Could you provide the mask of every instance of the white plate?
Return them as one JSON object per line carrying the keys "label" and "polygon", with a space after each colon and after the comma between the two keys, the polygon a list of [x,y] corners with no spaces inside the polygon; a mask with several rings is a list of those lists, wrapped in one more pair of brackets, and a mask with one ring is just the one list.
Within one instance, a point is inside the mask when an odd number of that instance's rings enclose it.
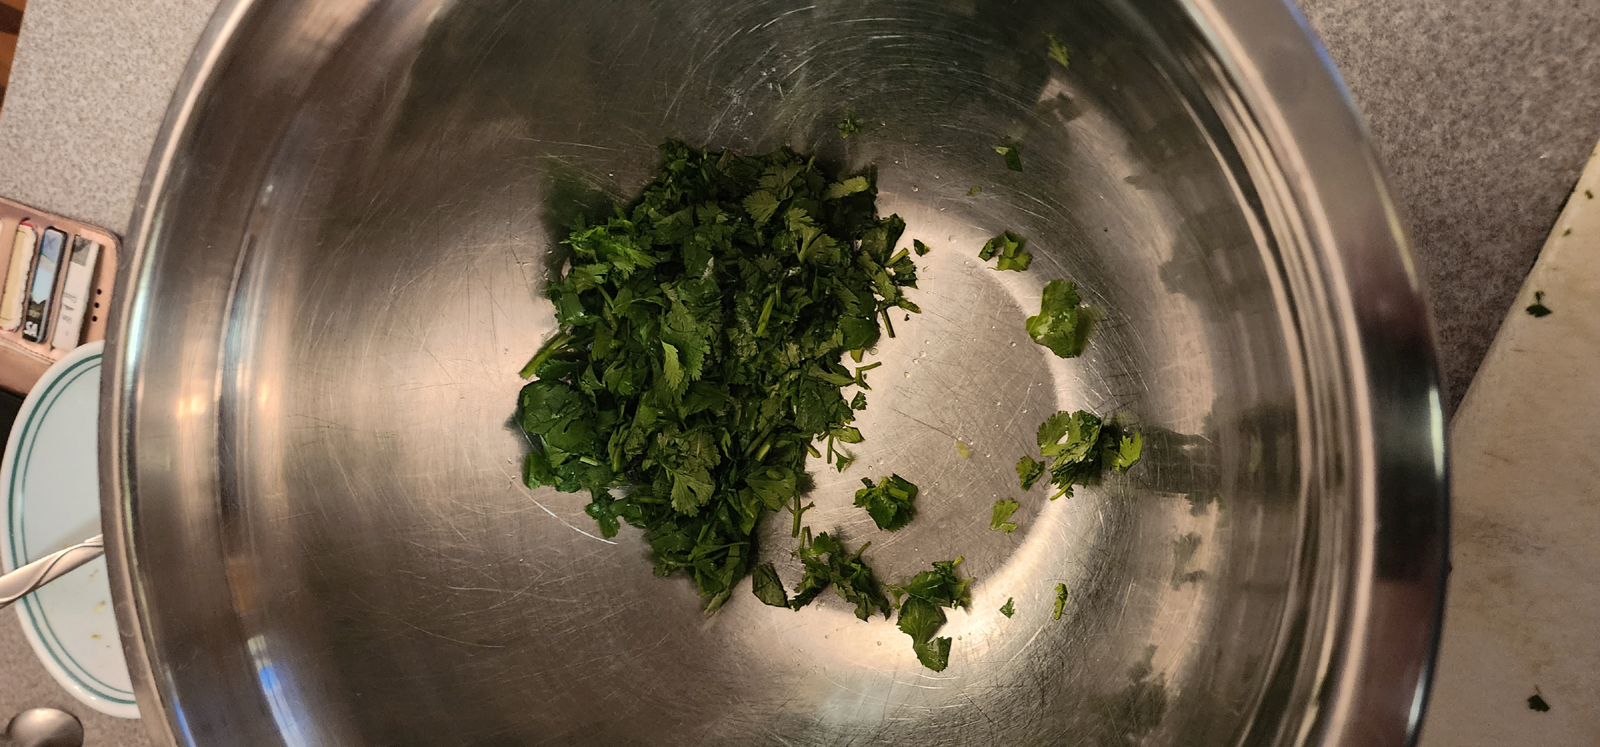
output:
{"label": "white plate", "polygon": [[[50,367],[22,404],[0,463],[0,503],[5,524],[0,529],[0,560],[8,570],[100,533],[97,445],[102,342],[81,346]],[[102,713],[125,718],[139,717],[113,611],[104,558],[84,565],[15,604],[27,639],[50,674],[77,699]]]}

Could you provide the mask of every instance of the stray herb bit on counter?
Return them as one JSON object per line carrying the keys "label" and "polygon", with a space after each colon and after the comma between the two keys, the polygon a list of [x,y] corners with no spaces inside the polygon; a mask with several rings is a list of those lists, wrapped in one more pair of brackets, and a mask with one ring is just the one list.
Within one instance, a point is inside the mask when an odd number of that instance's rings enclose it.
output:
{"label": "stray herb bit on counter", "polygon": [[1064,583],[1057,583],[1055,590],[1055,599],[1052,620],[1059,620],[1062,616],[1065,604],[1068,598],[1068,589]]}
{"label": "stray herb bit on counter", "polygon": [[974,185],[966,192],[966,196],[974,196],[982,192],[982,187],[978,185]]}
{"label": "stray herb bit on counter", "polygon": [[971,600],[968,588],[971,580],[958,577],[957,568],[964,558],[958,557],[952,561],[934,561],[933,570],[920,572],[905,585],[888,587],[899,607],[898,627],[913,639],[913,649],[921,663],[930,670],[937,672],[946,669],[952,639],[933,637],[947,620],[943,608],[970,607]]}
{"label": "stray herb bit on counter", "polygon": [[881,478],[876,486],[869,479],[863,478],[862,482],[866,487],[856,491],[854,505],[865,509],[880,530],[895,531],[905,526],[914,516],[914,502],[919,490],[917,486],[896,474]]}
{"label": "stray herb bit on counter", "polygon": [[1069,48],[1053,33],[1047,33],[1049,57],[1057,62],[1064,67],[1069,67]]}
{"label": "stray herb bit on counter", "polygon": [[964,459],[969,458],[973,452],[972,448],[963,442],[957,440],[956,445],[956,449],[959,456]]}
{"label": "stray herb bit on counter", "polygon": [[1541,694],[1536,691],[1536,695],[1530,696],[1527,700],[1528,708],[1534,711],[1543,713],[1550,710],[1549,704],[1543,699]]}
{"label": "stray herb bit on counter", "polygon": [[1006,166],[1010,171],[1023,172],[1021,157],[1021,145],[1008,139],[1001,144],[993,146],[993,150],[1003,157]]}
{"label": "stray herb bit on counter", "polygon": [[992,508],[991,521],[989,526],[990,530],[1000,530],[1007,534],[1011,533],[1019,526],[1010,520],[1012,516],[1019,507],[1019,502],[1009,499],[1003,499],[996,502]]}
{"label": "stray herb bit on counter", "polygon": [[1007,618],[1011,618],[1015,614],[1014,602],[1014,598],[1008,598],[1005,604],[999,608],[999,612]]}
{"label": "stray herb bit on counter", "polygon": [[765,563],[755,567],[752,573],[752,592],[759,600],[768,605],[778,607],[788,607],[790,601],[772,563]]}
{"label": "stray herb bit on counter", "polygon": [[931,251],[930,247],[920,240],[913,240],[913,248],[917,256],[924,256]]}
{"label": "stray herb bit on counter", "polygon": [[836,126],[842,138],[847,138],[859,132],[861,128],[861,121],[853,114],[849,114],[844,117]]}
{"label": "stray herb bit on counter", "polygon": [[[815,440],[859,442],[844,387],[865,383],[839,362],[847,351],[857,360],[877,342],[891,309],[917,310],[903,290],[915,287],[915,267],[908,250],[894,251],[906,224],[898,217],[877,215],[875,173],[835,174],[787,148],[756,157],[693,148],[671,140],[661,146],[661,170],[634,203],[588,222],[578,221],[563,242],[571,257],[548,287],[559,329],[523,369],[533,380],[518,395],[517,421],[532,443],[524,468],[526,484],[591,494],[586,511],[610,538],[624,522],[643,530],[659,576],[686,573],[714,611],[753,568],[758,527],[767,514],[787,508],[795,516],[794,536],[800,536],[802,478]],[[802,548],[810,582],[823,581],[859,599],[868,597],[870,574],[860,560],[820,537]],[[765,577],[762,594],[775,598]]]}
{"label": "stray herb bit on counter", "polygon": [[802,561],[804,572],[788,605],[793,609],[799,609],[807,605],[824,590],[830,587],[845,601],[855,605],[855,615],[865,622],[876,610],[889,617],[892,610],[890,603],[873,571],[862,559],[862,555],[871,543],[866,543],[853,554],[848,552],[844,545],[823,532],[812,539],[808,527],[804,532],[801,544],[794,554]]}
{"label": "stray herb bit on counter", "polygon": [[1095,322],[1095,312],[1091,307],[1083,306],[1075,284],[1065,280],[1054,280],[1047,284],[1042,294],[1040,314],[1026,319],[1026,330],[1035,343],[1047,347],[1059,357],[1070,358],[1082,355]]}
{"label": "stray herb bit on counter", "polygon": [[1535,303],[1526,307],[1526,312],[1534,317],[1539,318],[1550,315],[1553,311],[1543,304],[1542,300],[1544,295],[1544,291],[1535,291]]}
{"label": "stray herb bit on counter", "polygon": [[1031,265],[1032,255],[1025,250],[1027,239],[1011,231],[1007,230],[987,241],[978,254],[980,260],[986,261],[995,257],[999,258],[994,269],[1001,270],[1024,271]]}
{"label": "stray herb bit on counter", "polygon": [[1594,194],[1592,190],[1586,189],[1584,193],[1587,199],[1594,199]]}

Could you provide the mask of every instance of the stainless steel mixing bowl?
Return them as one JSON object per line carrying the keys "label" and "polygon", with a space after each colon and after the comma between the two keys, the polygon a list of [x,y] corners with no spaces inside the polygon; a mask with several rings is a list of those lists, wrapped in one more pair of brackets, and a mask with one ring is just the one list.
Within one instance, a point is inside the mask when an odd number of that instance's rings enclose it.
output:
{"label": "stainless steel mixing bowl", "polygon": [[[224,3],[190,66],[151,164],[119,292],[105,380],[105,527],[119,615],[143,713],[160,741],[188,745],[1401,745],[1419,724],[1441,605],[1446,539],[1444,439],[1428,321],[1398,223],[1344,91],[1295,13],[1275,0],[588,0],[232,0]],[[561,216],[596,189],[626,199],[654,172],[656,144],[669,137],[754,153],[786,143],[853,167],[878,164],[883,212],[898,212],[934,251],[919,261],[921,313],[880,346],[860,459],[846,474],[818,473],[810,525],[874,543],[868,557],[891,580],[959,553],[976,581],[973,611],[953,614],[954,655],[942,674],[922,669],[892,622],[859,622],[834,598],[797,613],[764,607],[746,593],[709,618],[687,582],[654,578],[637,532],[599,540],[578,496],[521,487],[517,469],[525,444],[509,425],[521,365],[554,325],[544,285]],[[1046,413],[1078,408],[1123,414],[1149,435],[1144,464],[1066,501],[1018,491],[1012,468]],[[1027,339],[1022,322],[1050,278],[1074,278],[1108,314],[1084,358],[1061,361]],[[856,479],[891,469],[923,486],[918,520],[888,536],[848,503]],[[1008,227],[1033,239],[1028,273],[993,272],[974,257],[983,239]],[[1016,535],[988,531],[989,506],[1000,497],[1024,499]],[[764,550],[793,582],[787,534],[775,526]],[[1007,137],[1023,144],[1023,172],[1009,171],[991,148]],[[1070,46],[1070,68],[1046,56],[1047,32]],[[1050,619],[1055,583],[1072,589],[1063,618]],[[849,114],[864,128],[847,140],[834,127]]]}

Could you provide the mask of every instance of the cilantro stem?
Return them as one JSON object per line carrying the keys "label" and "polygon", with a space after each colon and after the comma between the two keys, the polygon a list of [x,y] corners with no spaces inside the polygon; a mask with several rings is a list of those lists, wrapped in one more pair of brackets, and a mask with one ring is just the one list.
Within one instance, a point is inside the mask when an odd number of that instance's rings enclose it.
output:
{"label": "cilantro stem", "polygon": [[773,292],[765,301],[760,315],[757,328],[755,332],[755,337],[760,337],[764,336],[772,312],[778,297],[781,286],[774,288]]}
{"label": "cilantro stem", "polygon": [[814,503],[802,507],[800,504],[801,498],[797,492],[793,512],[794,519],[793,524],[792,536],[796,538],[801,537],[801,526],[803,513],[813,507]]}
{"label": "cilantro stem", "polygon": [[888,309],[887,307],[881,311],[884,321],[888,337],[892,338],[896,337]]}
{"label": "cilantro stem", "polygon": [[573,337],[565,332],[560,332],[549,339],[519,372],[519,377],[526,379],[532,377],[543,363],[555,354],[561,351],[572,341]]}

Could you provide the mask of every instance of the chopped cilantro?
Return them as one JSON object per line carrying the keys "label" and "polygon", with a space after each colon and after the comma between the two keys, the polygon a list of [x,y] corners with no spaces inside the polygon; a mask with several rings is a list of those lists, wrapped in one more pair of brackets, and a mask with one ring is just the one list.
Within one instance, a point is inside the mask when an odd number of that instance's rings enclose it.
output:
{"label": "chopped cilantro", "polygon": [[[848,351],[855,360],[875,345],[891,309],[918,310],[904,293],[917,285],[910,251],[894,251],[906,224],[898,217],[877,215],[875,173],[835,174],[788,148],[752,157],[664,143],[660,172],[633,203],[591,221],[578,221],[562,242],[571,255],[563,271],[547,286],[559,330],[530,361],[523,374],[535,377],[519,394],[516,420],[534,447],[524,462],[526,484],[591,494],[586,511],[609,538],[625,522],[643,530],[659,575],[687,574],[712,611],[752,569],[758,527],[767,514],[788,508],[798,538],[805,509],[800,494],[807,459],[820,439],[841,469],[855,457],[837,452],[836,443],[859,443],[864,435],[850,424],[866,398],[847,399],[843,387],[867,389],[862,367],[853,373],[839,362]],[[848,598],[873,602],[870,569],[823,536],[803,547],[807,583],[832,585]],[[775,577],[764,570],[752,589],[770,604]]]}
{"label": "chopped cilantro", "polygon": [[1048,33],[1048,53],[1049,57],[1057,62],[1063,67],[1069,67],[1069,48],[1053,33]]}
{"label": "chopped cilantro", "polygon": [[1011,533],[1019,526],[1010,520],[1013,515],[1020,505],[1016,500],[1002,499],[993,505],[989,529],[1002,531],[1007,534]]}
{"label": "chopped cilantro", "polygon": [[846,138],[858,133],[861,129],[861,123],[858,117],[853,114],[847,114],[836,126],[842,138]]}
{"label": "chopped cilantro", "polygon": [[1080,356],[1086,347],[1096,317],[1090,307],[1082,306],[1076,285],[1070,281],[1055,280],[1046,285],[1042,295],[1040,314],[1026,319],[1026,331],[1037,344],[1047,347],[1059,357],[1068,358]]}
{"label": "chopped cilantro", "polygon": [[1547,712],[1551,709],[1549,705],[1542,697],[1542,695],[1536,692],[1536,694],[1528,698],[1527,702],[1529,709],[1538,712]]}
{"label": "chopped cilantro", "polygon": [[905,585],[888,587],[899,606],[898,627],[912,638],[913,649],[922,665],[935,672],[943,671],[947,667],[951,641],[948,637],[937,638],[933,637],[947,620],[943,608],[970,607],[971,601],[968,587],[972,579],[962,579],[957,574],[957,568],[964,558],[959,557],[952,561],[937,561],[933,563],[933,570],[920,572]]}
{"label": "chopped cilantro", "polygon": [[1543,304],[1542,301],[1544,295],[1544,291],[1535,291],[1535,303],[1525,308],[1528,314],[1538,318],[1550,315],[1553,311]]}
{"label": "chopped cilantro", "polygon": [[969,458],[973,452],[972,448],[964,442],[958,441],[956,443],[956,449],[959,456],[964,459]]}
{"label": "chopped cilantro", "polygon": [[839,542],[823,532],[811,540],[808,528],[795,555],[801,560],[804,567],[802,578],[789,602],[790,608],[799,609],[807,605],[824,590],[830,587],[845,601],[855,605],[855,615],[864,622],[876,611],[889,617],[892,607],[872,569],[863,561],[862,555],[871,543],[864,545],[852,554]]}
{"label": "chopped cilantro", "polygon": [[897,530],[905,526],[914,516],[914,501],[919,491],[917,486],[896,474],[882,478],[875,486],[869,479],[863,478],[864,488],[856,491],[854,505],[865,509],[879,529],[887,531]]}
{"label": "chopped cilantro", "polygon": [[1037,443],[1048,464],[1026,455],[1020,458],[1016,468],[1023,489],[1028,490],[1048,471],[1051,483],[1058,489],[1051,496],[1051,500],[1072,496],[1073,487],[1099,475],[1103,465],[1125,473],[1140,460],[1143,442],[1142,434],[1124,431],[1118,424],[1105,422],[1100,418],[1085,411],[1068,412],[1060,411],[1041,422],[1037,432]]}
{"label": "chopped cilantro", "polygon": [[1052,620],[1059,620],[1062,616],[1065,604],[1068,598],[1068,589],[1064,583],[1057,583],[1055,590],[1055,599]]}
{"label": "chopped cilantro", "polygon": [[978,185],[974,185],[966,192],[966,196],[974,196],[982,192],[982,187]]}
{"label": "chopped cilantro", "polygon": [[978,255],[981,260],[985,261],[998,256],[995,270],[1025,271],[1031,263],[1032,255],[1025,250],[1027,239],[1011,231],[1007,230],[985,243]]}
{"label": "chopped cilantro", "polygon": [[1008,598],[1005,604],[999,608],[999,612],[1009,619],[1015,614],[1014,598]]}
{"label": "chopped cilantro", "polygon": [[1007,168],[1012,171],[1023,172],[1021,157],[1021,145],[1009,139],[1002,143],[993,147],[994,151],[1002,157]]}
{"label": "chopped cilantro", "polygon": [[917,256],[924,256],[931,251],[930,247],[920,240],[913,240],[913,247]]}

